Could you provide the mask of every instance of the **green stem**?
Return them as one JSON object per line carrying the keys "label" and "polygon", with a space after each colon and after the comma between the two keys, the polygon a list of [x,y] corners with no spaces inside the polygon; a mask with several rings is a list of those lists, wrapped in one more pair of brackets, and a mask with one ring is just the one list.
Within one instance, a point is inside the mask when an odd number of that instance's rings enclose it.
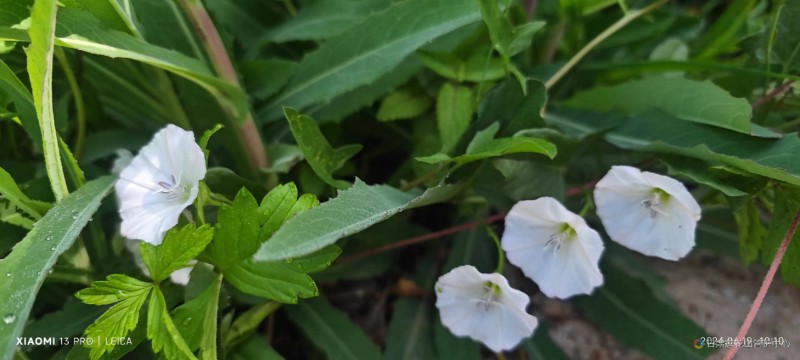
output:
{"label": "green stem", "polygon": [[501,274],[503,273],[504,257],[504,252],[500,241],[497,235],[491,228],[488,224],[484,223],[484,227],[496,246],[498,254],[498,260],[497,267],[495,271],[496,273]]}
{"label": "green stem", "polygon": [[[212,64],[218,76],[223,80],[235,86],[244,92],[229,56],[217,30],[201,1],[197,0],[179,0],[180,3],[200,38]],[[251,111],[248,111],[243,121],[236,121],[235,130],[248,157],[253,175],[259,175],[259,169],[268,167],[267,154]]]}
{"label": "green stem", "polygon": [[84,146],[86,131],[86,114],[84,101],[80,87],[74,73],[71,68],[62,48],[56,46],[54,54],[66,78],[70,88],[73,94],[73,98],[75,105],[77,124],[77,133],[74,146],[73,144],[74,156],[77,160],[81,157]]}
{"label": "green stem", "polygon": [[562,78],[581,60],[592,50],[599,44],[627,25],[638,18],[658,8],[670,0],[659,0],[646,7],[640,9],[632,10],[593,39],[576,53],[574,56],[545,83],[545,88],[550,89],[554,85]]}
{"label": "green stem", "polygon": [[[782,11],[784,3],[780,3],[772,19],[771,26],[766,49],[766,72],[770,72],[772,50],[774,42],[777,26],[778,20]],[[769,78],[766,77],[764,87],[764,96],[767,93],[769,85]]]}

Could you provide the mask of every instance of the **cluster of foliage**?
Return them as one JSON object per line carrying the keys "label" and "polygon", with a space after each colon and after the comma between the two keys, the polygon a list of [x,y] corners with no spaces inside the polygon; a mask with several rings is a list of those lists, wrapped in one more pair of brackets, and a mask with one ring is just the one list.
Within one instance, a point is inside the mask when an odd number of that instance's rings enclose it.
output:
{"label": "cluster of foliage", "polygon": [[[283,0],[0,0],[0,341],[0,358],[117,359],[127,355],[173,358],[306,358],[321,355],[336,359],[437,358],[478,359],[487,351],[471,340],[454,336],[438,319],[433,288],[437,277],[465,264],[488,274],[497,268],[498,250],[484,221],[496,221],[519,201],[551,196],[584,217],[594,229],[603,229],[592,205],[590,187],[614,165],[630,165],[683,180],[703,208],[694,249],[769,265],[800,206],[800,140],[794,132],[800,125],[800,100],[793,95],[800,68],[800,0],[539,0]],[[581,314],[624,344],[655,358],[703,358],[710,352],[691,348],[691,340],[709,334],[679,311],[658,274],[644,264],[643,257],[610,241],[601,231],[606,248],[600,263],[605,282],[591,294],[570,298]],[[135,245],[122,236],[112,168],[121,148],[135,153],[169,123],[196,133],[208,167],[194,202],[158,245]],[[547,333],[547,318],[540,318],[539,329],[515,350],[532,358],[565,358]],[[791,243],[780,266],[783,281],[800,286],[800,241]],[[394,243],[455,225],[452,239],[387,250]],[[375,310],[388,324],[385,333],[368,334],[352,320]],[[197,259],[186,286],[168,279]],[[50,346],[16,346],[19,338],[56,339]]]}

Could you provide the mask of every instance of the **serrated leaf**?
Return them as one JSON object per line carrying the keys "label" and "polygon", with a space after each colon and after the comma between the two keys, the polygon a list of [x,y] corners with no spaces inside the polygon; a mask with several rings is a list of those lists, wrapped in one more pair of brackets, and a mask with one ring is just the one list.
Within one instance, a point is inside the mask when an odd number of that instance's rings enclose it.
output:
{"label": "serrated leaf", "polygon": [[149,270],[151,278],[156,282],[160,282],[169,277],[172,272],[179,270],[187,266],[189,261],[195,258],[203,251],[213,238],[214,230],[211,226],[207,224],[195,229],[195,224],[187,224],[182,229],[174,228],[167,232],[161,245],[154,246],[144,242],[140,242],[140,247],[142,259]]}
{"label": "serrated leaf", "polygon": [[696,81],[683,78],[650,77],[611,86],[602,86],[579,93],[564,103],[566,106],[603,112],[615,110],[630,114],[640,113],[647,110],[659,110],[680,119],[724,128],[747,134],[751,134],[751,107],[747,100],[733,97],[727,92],[709,81]]}
{"label": "serrated leaf", "polygon": [[96,305],[107,305],[134,297],[140,297],[143,292],[148,292],[152,285],[151,283],[141,281],[122,274],[111,274],[103,281],[97,281],[92,283],[89,288],[81,290],[75,294],[78,299],[87,304]]}
{"label": "serrated leaf", "polygon": [[[152,283],[148,283],[120,274],[115,274],[107,277],[107,281],[92,282],[91,287],[80,291],[75,295],[86,304],[100,305],[115,304],[84,330],[84,336],[88,338],[101,339],[107,339],[124,337],[137,326],[141,309],[154,287]],[[90,359],[99,359],[105,354],[111,352],[116,344],[111,344],[106,341],[98,341],[97,343],[84,345],[90,349]]]}
{"label": "serrated leaf", "polygon": [[469,87],[454,85],[449,83],[445,83],[440,90],[437,96],[436,108],[437,122],[442,147],[441,151],[446,154],[455,147],[461,137],[467,129],[472,118],[473,108],[472,104],[473,98],[473,94]]}
{"label": "serrated leaf", "polygon": [[372,360],[381,358],[380,350],[376,346],[357,325],[353,324],[346,314],[335,308],[324,298],[311,299],[313,300],[304,301],[297,305],[284,307],[289,318],[306,336],[315,346],[325,353],[328,359],[335,360],[355,360],[359,359]]}
{"label": "serrated leaf", "polygon": [[149,301],[147,327],[147,338],[152,342],[152,348],[155,353],[162,353],[168,359],[197,359],[187,345],[174,323],[167,310],[166,304],[163,293],[158,287],[154,287]]}
{"label": "serrated leaf", "polygon": [[13,352],[16,337],[21,334],[30,312],[35,298],[49,270],[55,264],[58,257],[71,247],[81,230],[100,205],[101,200],[109,193],[114,182],[114,177],[102,177],[88,183],[75,192],[68,196],[40,219],[22,241],[16,244],[10,254],[0,260],[0,274],[12,274],[4,279],[3,285],[0,289],[0,312],[4,315],[11,314],[15,318],[12,324],[0,328],[0,357],[9,357]]}
{"label": "serrated leaf", "polygon": [[0,168],[0,195],[11,203],[17,208],[24,211],[27,214],[37,220],[49,210],[52,206],[51,204],[30,199],[27,195],[23,193],[9,173],[2,168]]}
{"label": "serrated leaf", "polygon": [[318,295],[318,290],[312,278],[304,272],[299,271],[288,263],[283,261],[263,262],[257,262],[249,259],[231,266],[223,271],[226,280],[242,292],[283,303],[297,303],[299,298],[310,298]]}
{"label": "serrated leaf", "polygon": [[214,228],[214,234],[213,239],[208,247],[207,253],[211,256],[212,263],[221,269],[225,269],[244,259],[249,258],[263,240],[258,238],[259,229],[261,222],[258,204],[249,191],[242,187],[231,205],[224,204],[220,208],[217,223]]}
{"label": "serrated leaf", "polygon": [[308,55],[300,62],[295,75],[283,93],[270,103],[266,109],[260,112],[259,118],[263,120],[277,118],[281,107],[288,106],[303,109],[313,104],[328,101],[339,95],[363,85],[373,82],[391,71],[412,52],[434,39],[479,19],[479,11],[473,2],[458,0],[410,0],[394,4],[385,11],[373,15],[339,35],[327,40],[319,49]]}
{"label": "serrated leaf", "polygon": [[289,123],[293,135],[303,153],[306,160],[317,175],[324,181],[330,185],[340,189],[346,188],[351,184],[342,180],[334,180],[333,173],[344,165],[346,161],[352,157],[361,150],[363,146],[359,144],[347,145],[334,149],[321,132],[316,122],[310,117],[302,115],[295,110],[290,108],[284,108],[284,113]]}
{"label": "serrated leaf", "polygon": [[216,281],[212,282],[208,287],[195,297],[176,308],[172,311],[171,315],[181,336],[185,341],[189,349],[193,351],[200,349],[200,359],[216,359],[216,353],[217,317],[220,289],[222,281],[222,276],[217,276]]}
{"label": "serrated leaf", "polygon": [[416,196],[385,185],[376,185],[370,186],[357,179],[355,184],[350,188],[339,192],[339,196],[300,214],[285,223],[255,254],[256,261],[270,261],[294,258],[312,253],[334,243],[341,238],[354,234],[407,209],[445,200],[442,195],[448,196],[450,187],[446,186],[428,189],[423,195]]}
{"label": "serrated leaf", "polygon": [[495,123],[485,129],[478,132],[468,146],[465,154],[459,156],[453,157],[440,153],[429,156],[415,158],[419,161],[431,164],[446,162],[454,162],[459,165],[484,159],[519,153],[535,153],[542,154],[552,159],[556,154],[556,149],[554,144],[542,139],[527,137],[515,137],[495,139],[494,137],[499,128],[499,123]]}
{"label": "serrated leaf", "polygon": [[621,343],[636,349],[656,359],[704,359],[713,352],[708,348],[697,350],[690,345],[698,337],[708,336],[708,332],[698,326],[674,307],[664,303],[655,296],[644,281],[627,275],[625,271],[612,263],[606,262],[601,267],[606,282],[590,296],[577,297],[573,301],[582,311],[585,316],[601,329],[610,333]]}
{"label": "serrated leaf", "polygon": [[432,103],[431,99],[423,93],[406,90],[398,90],[391,93],[384,98],[378,110],[377,119],[381,121],[391,121],[405,119],[412,119],[420,116],[426,112],[430,107]]}

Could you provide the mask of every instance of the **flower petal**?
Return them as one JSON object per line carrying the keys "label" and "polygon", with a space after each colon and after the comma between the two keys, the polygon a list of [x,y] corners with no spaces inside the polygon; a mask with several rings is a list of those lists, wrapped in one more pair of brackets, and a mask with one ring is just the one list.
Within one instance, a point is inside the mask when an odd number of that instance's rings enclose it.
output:
{"label": "flower petal", "polygon": [[[655,256],[669,260],[678,260],[687,254],[694,247],[696,223],[700,218],[700,208],[696,201],[681,183],[669,177],[640,170],[629,166],[615,166],[596,184],[594,196],[598,214],[610,238],[624,246],[649,256]],[[654,195],[660,201],[653,206]],[[659,195],[658,191],[663,192],[666,196]]]}
{"label": "flower petal", "polygon": [[[535,281],[544,294],[550,297],[565,298],[578,294],[589,294],[596,287],[603,283],[603,277],[599,270],[598,262],[604,248],[599,234],[588,226],[582,218],[568,210],[555,199],[546,197],[534,200],[518,202],[507,215],[505,229],[502,239],[502,247],[506,252],[509,262],[522,269],[526,276]],[[547,244],[566,231],[574,231],[573,235],[559,240],[562,245]]]}
{"label": "flower petal", "polygon": [[455,268],[439,278],[436,284],[437,300],[436,305],[439,310],[442,323],[456,336],[467,336],[484,344],[492,350],[498,352],[513,348],[523,339],[531,335],[537,325],[537,319],[524,311],[530,299],[524,293],[510,287],[506,279],[501,274],[482,274],[472,266],[466,265]]}

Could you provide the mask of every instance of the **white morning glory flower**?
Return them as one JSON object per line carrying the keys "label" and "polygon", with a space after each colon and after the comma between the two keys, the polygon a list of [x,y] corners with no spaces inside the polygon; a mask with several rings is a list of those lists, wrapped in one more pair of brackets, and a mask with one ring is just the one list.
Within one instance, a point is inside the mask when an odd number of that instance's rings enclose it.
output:
{"label": "white morning glory flower", "polygon": [[177,224],[181,212],[193,202],[197,196],[200,180],[204,178],[206,171],[204,154],[195,141],[193,133],[182,129],[174,125],[169,125],[156,133],[152,141],[141,149],[128,166],[123,169],[115,186],[119,202],[119,212],[122,219],[121,234],[130,239],[142,240],[154,245],[159,245],[162,241],[165,233]]}
{"label": "white morning glory flower", "polygon": [[644,172],[631,166],[613,166],[609,172],[597,183],[594,194],[598,215],[611,239],[631,249],[650,256],[655,256],[669,260],[677,260],[686,255],[694,246],[696,225],[701,217],[701,208],[682,183],[669,177],[649,172]]}
{"label": "white morning glory flower", "polygon": [[587,225],[583,218],[571,212],[555,199],[550,197],[544,197],[534,200],[520,201],[512,207],[505,220],[505,228],[502,238],[502,246],[509,261],[521,269],[525,275],[535,281],[543,293],[548,297],[565,298],[578,294],[589,294],[596,287],[602,285],[603,281],[598,265],[604,246],[598,233]]}
{"label": "white morning glory flower", "polygon": [[442,323],[456,336],[467,336],[482,343],[495,352],[512,349],[523,339],[531,336],[538,323],[537,319],[525,311],[530,298],[524,293],[510,287],[505,277],[498,273],[482,274],[474,266],[466,265],[455,268],[439,278],[435,286],[437,297],[436,305],[439,310]]}

